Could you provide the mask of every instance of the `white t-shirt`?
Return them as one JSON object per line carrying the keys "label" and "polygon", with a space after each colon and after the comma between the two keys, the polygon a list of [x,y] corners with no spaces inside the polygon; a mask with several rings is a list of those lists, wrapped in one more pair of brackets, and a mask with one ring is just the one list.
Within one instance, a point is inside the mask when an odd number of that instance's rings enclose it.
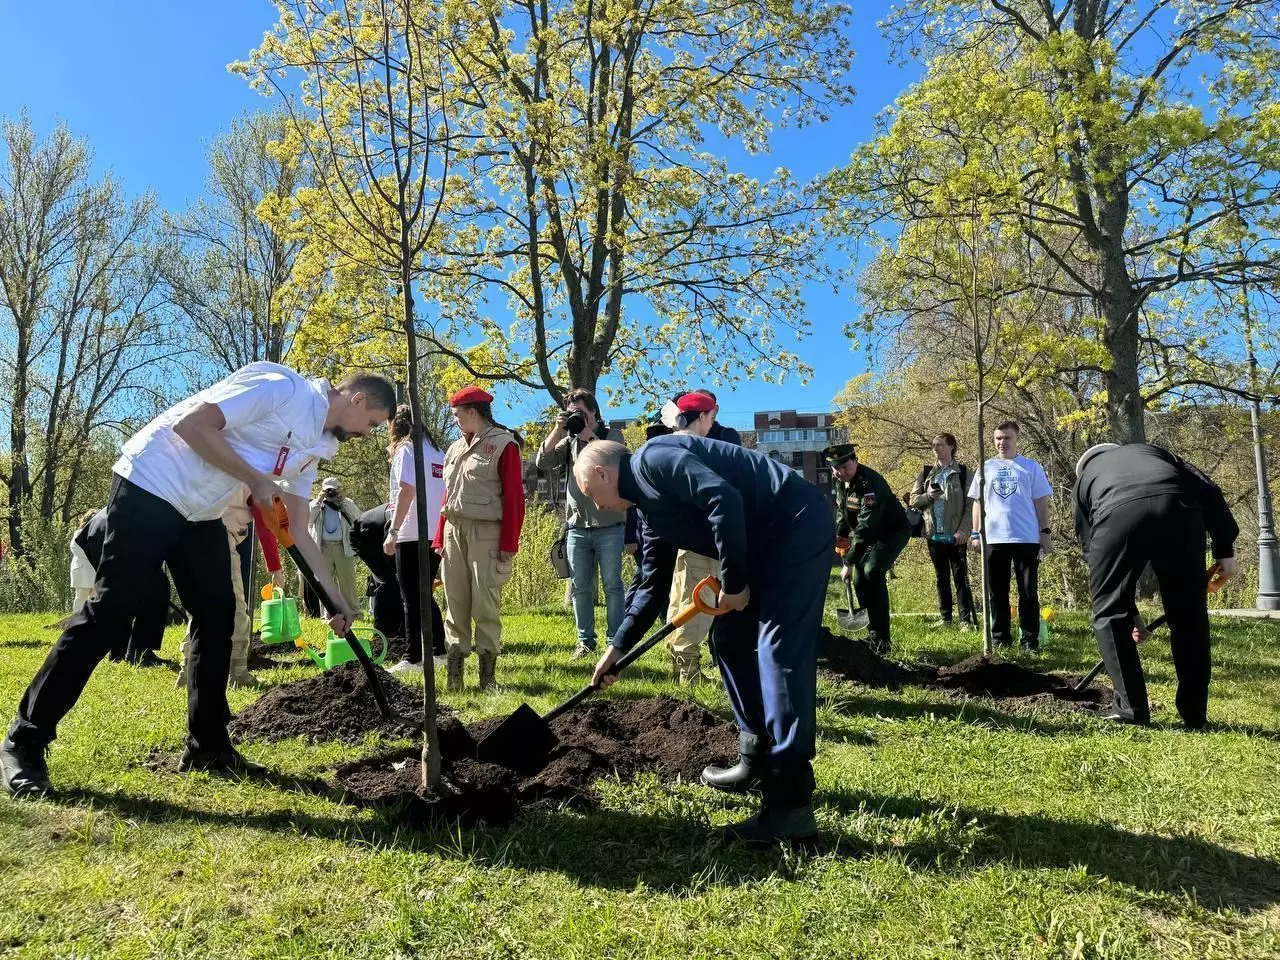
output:
{"label": "white t-shirt", "polygon": [[[430,536],[434,536],[444,495],[444,483],[443,476],[444,454],[424,439],[422,445],[424,464],[427,470],[425,489],[427,498],[426,507]],[[393,515],[401,483],[414,485],[417,480],[411,444],[401,443],[394,455],[390,470],[389,501]],[[411,501],[408,511],[398,531],[398,541],[417,541],[418,531],[416,504]]]}
{"label": "white t-shirt", "polygon": [[230,504],[244,501],[248,490],[240,481],[202,459],[174,432],[173,425],[202,403],[216,403],[225,418],[224,437],[250,467],[265,474],[273,474],[283,491],[309,499],[320,462],[335,457],[339,441],[323,429],[328,410],[328,381],[310,380],[279,364],[260,362],[246,365],[232,375],[161,414],[126,442],[113,472],[168,502],[186,519],[196,521],[219,519]]}
{"label": "white t-shirt", "polygon": [[[992,458],[987,460],[983,469],[987,478],[985,492],[985,542],[989,544],[1012,543],[1040,543],[1040,523],[1036,513],[1034,501],[1052,494],[1052,490],[1042,466],[1032,459],[1020,455],[1011,460]],[[975,473],[968,493],[969,499],[978,500],[981,474]]]}

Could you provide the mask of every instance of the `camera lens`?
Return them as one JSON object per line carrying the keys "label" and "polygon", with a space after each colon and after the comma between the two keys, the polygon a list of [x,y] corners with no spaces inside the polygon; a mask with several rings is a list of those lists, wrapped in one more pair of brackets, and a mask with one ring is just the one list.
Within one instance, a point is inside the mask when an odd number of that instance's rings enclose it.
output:
{"label": "camera lens", "polygon": [[586,420],[582,413],[575,411],[568,416],[566,423],[566,429],[570,435],[576,436],[582,432],[586,426]]}

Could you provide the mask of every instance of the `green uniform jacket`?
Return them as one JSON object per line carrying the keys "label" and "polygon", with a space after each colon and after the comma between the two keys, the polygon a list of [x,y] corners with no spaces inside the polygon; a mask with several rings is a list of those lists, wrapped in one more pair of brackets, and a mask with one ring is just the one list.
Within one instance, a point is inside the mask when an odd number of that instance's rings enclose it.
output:
{"label": "green uniform jacket", "polygon": [[905,510],[883,477],[876,471],[860,463],[851,483],[839,485],[837,536],[850,538],[850,549],[845,561],[886,571],[909,540],[909,529]]}

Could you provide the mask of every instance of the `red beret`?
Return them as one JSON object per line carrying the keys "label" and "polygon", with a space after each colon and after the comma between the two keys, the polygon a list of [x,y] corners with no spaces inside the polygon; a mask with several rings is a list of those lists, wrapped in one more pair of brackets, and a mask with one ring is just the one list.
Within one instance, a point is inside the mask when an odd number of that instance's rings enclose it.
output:
{"label": "red beret", "polygon": [[493,396],[475,385],[469,385],[454,393],[449,401],[451,408],[464,404],[492,403]]}
{"label": "red beret", "polygon": [[679,397],[675,403],[681,412],[694,412],[698,413],[712,411],[716,405],[715,400],[701,393],[688,393]]}

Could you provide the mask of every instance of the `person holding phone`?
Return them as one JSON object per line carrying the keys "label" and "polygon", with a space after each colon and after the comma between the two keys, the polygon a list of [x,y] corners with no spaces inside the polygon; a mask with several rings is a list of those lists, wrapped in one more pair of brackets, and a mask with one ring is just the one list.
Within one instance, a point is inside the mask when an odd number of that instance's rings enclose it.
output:
{"label": "person holding phone", "polygon": [[971,524],[971,514],[966,497],[971,478],[970,468],[956,459],[957,443],[954,434],[943,432],[934,437],[932,443],[936,461],[922,468],[907,499],[908,505],[920,511],[924,522],[924,534],[935,575],[940,614],[937,626],[952,626],[954,607],[959,605],[959,621],[961,630],[971,630],[978,622],[968,575],[967,549]]}

